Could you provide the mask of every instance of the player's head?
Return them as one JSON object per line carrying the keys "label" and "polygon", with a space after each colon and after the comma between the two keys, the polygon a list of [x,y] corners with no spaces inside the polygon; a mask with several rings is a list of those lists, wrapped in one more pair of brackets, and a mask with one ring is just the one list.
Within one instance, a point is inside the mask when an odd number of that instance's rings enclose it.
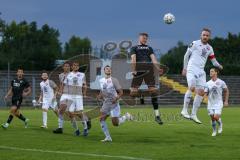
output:
{"label": "player's head", "polygon": [[17,73],[17,77],[21,79],[23,76],[24,75],[23,68],[19,67],[18,67],[17,71],[16,75]]}
{"label": "player's head", "polygon": [[63,65],[63,71],[66,72],[70,72],[70,63],[69,62],[65,62]]}
{"label": "player's head", "polygon": [[211,35],[211,30],[207,28],[203,28],[201,34],[201,39],[202,43],[208,43],[209,39],[210,41]]}
{"label": "player's head", "polygon": [[48,73],[45,71],[43,71],[41,75],[42,80],[46,81],[48,78]]}
{"label": "player's head", "polygon": [[148,40],[148,36],[149,37],[148,33],[139,33],[139,43],[142,44],[146,44]]}
{"label": "player's head", "polygon": [[211,68],[210,71],[210,77],[213,78],[217,78],[219,71],[217,68]]}
{"label": "player's head", "polygon": [[72,63],[72,68],[73,72],[77,72],[79,69],[79,62],[75,61]]}
{"label": "player's head", "polygon": [[104,68],[104,71],[105,75],[110,76],[111,74],[111,67],[108,65],[107,64]]}

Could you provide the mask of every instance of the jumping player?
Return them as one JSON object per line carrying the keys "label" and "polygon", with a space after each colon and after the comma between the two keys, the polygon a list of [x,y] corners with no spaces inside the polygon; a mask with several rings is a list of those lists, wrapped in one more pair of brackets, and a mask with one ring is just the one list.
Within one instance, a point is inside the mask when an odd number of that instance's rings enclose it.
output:
{"label": "jumping player", "polygon": [[[194,41],[190,44],[184,57],[182,75],[187,77],[188,89],[186,93],[185,93],[183,109],[182,108],[181,114],[184,118],[191,119],[195,122],[199,124],[203,123],[197,118],[197,111],[200,106],[203,99],[204,93],[204,88],[206,85],[206,74],[204,70],[205,65],[207,61],[207,59],[210,59],[213,65],[219,69],[223,69],[222,65],[219,64],[215,57],[213,49],[208,43],[210,39],[211,35],[211,31],[209,29],[205,28],[204,28],[201,33],[201,39],[196,41]],[[192,97],[192,92],[196,92],[196,95],[193,102],[193,106],[191,115],[189,115],[188,111],[188,107]]]}
{"label": "jumping player", "polygon": [[158,100],[157,93],[158,91],[155,85],[154,66],[161,74],[162,70],[159,67],[159,63],[158,63],[152,48],[148,45],[147,44],[148,38],[148,34],[146,33],[140,33],[139,36],[139,44],[131,48],[131,61],[133,78],[130,91],[130,96],[134,97],[139,96],[138,89],[141,85],[143,81],[148,85],[148,89],[151,95],[151,99],[155,115],[155,120],[159,125],[163,124],[162,120],[161,120],[158,108],[159,108],[158,104]]}

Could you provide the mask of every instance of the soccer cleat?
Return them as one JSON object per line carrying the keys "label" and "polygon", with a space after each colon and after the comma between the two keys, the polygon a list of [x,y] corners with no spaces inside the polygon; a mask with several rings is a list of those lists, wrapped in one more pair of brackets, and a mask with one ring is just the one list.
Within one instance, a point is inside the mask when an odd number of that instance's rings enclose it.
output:
{"label": "soccer cleat", "polygon": [[163,121],[161,120],[160,116],[156,116],[155,119],[155,120],[158,124],[163,125]]}
{"label": "soccer cleat", "polygon": [[45,125],[43,125],[39,127],[42,128],[46,129],[49,128]]}
{"label": "soccer cleat", "polygon": [[62,134],[63,133],[63,129],[62,128],[58,128],[54,130],[53,129],[53,133],[58,134]]}
{"label": "soccer cleat", "polygon": [[127,113],[129,112],[125,113],[126,118],[128,121],[132,121],[133,120],[133,116],[129,113]]}
{"label": "soccer cleat", "polygon": [[192,116],[191,117],[191,121],[192,119],[195,123],[199,124],[202,124],[202,122],[198,119],[196,115]]}
{"label": "soccer cleat", "polygon": [[221,134],[223,130],[222,125],[223,124],[221,124],[218,129],[218,134]]}
{"label": "soccer cleat", "polygon": [[29,119],[25,119],[24,124],[26,129],[27,127],[28,129],[28,125]]}
{"label": "soccer cleat", "polygon": [[217,134],[217,132],[215,131],[213,131],[212,135],[214,138]]}
{"label": "soccer cleat", "polygon": [[2,128],[7,129],[9,125],[8,123],[4,123],[0,126],[2,126]]}
{"label": "soccer cleat", "polygon": [[81,134],[79,129],[77,130],[76,130],[74,134],[76,135],[74,136],[80,136],[80,134]]}
{"label": "soccer cleat", "polygon": [[87,124],[88,130],[90,130],[92,126],[90,117],[89,120],[88,119]]}
{"label": "soccer cleat", "polygon": [[100,141],[102,142],[112,142],[112,141],[111,137],[107,137],[104,139]]}
{"label": "soccer cleat", "polygon": [[182,111],[181,113],[181,117],[182,116],[187,119],[190,119],[191,118],[189,114],[186,112]]}
{"label": "soccer cleat", "polygon": [[84,129],[83,134],[83,136],[86,136],[84,137],[88,136],[88,129]]}

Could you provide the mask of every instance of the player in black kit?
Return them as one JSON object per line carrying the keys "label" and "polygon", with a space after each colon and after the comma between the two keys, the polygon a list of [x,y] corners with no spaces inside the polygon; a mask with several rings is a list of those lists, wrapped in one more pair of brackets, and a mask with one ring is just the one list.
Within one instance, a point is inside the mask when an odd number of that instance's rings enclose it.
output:
{"label": "player in black kit", "polygon": [[133,78],[131,86],[130,95],[130,96],[134,97],[139,96],[138,88],[140,87],[143,81],[144,79],[144,81],[148,87],[149,93],[150,91],[152,103],[155,114],[155,121],[159,124],[163,124],[162,119],[161,121],[160,115],[158,109],[158,99],[157,95],[158,93],[158,89],[156,88],[155,81],[154,69],[157,69],[161,75],[162,70],[160,68],[152,48],[151,47],[147,45],[148,35],[147,33],[140,33],[139,36],[139,44],[131,48],[131,61]]}
{"label": "player in black kit", "polygon": [[10,114],[6,123],[2,124],[2,128],[8,128],[8,127],[12,120],[15,115],[17,117],[24,122],[25,126],[25,128],[27,128],[28,122],[29,120],[22,115],[19,110],[22,102],[23,97],[24,97],[28,96],[31,92],[31,88],[29,82],[25,79],[23,78],[24,72],[23,74],[23,69],[19,68],[17,71],[17,78],[16,78],[11,81],[11,85],[5,97],[5,99],[12,95],[12,105],[10,110]]}

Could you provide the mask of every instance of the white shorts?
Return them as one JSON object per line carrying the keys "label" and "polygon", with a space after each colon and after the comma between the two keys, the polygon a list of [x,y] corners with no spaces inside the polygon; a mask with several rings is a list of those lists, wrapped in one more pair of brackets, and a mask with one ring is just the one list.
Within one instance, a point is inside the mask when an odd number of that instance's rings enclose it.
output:
{"label": "white shorts", "polygon": [[114,105],[104,104],[103,105],[101,109],[101,113],[102,112],[106,114],[111,116],[112,117],[120,117],[121,113],[120,107],[119,103],[118,103]]}
{"label": "white shorts", "polygon": [[46,109],[47,110],[50,108],[54,110],[55,110],[55,109],[57,106],[57,101],[52,101],[52,99],[43,99],[42,105],[42,109]]}
{"label": "white shorts", "polygon": [[73,95],[63,94],[60,99],[60,103],[62,104],[66,104],[67,106],[67,111],[72,112],[76,111],[80,111],[83,110],[83,97],[79,95],[75,96],[77,95]]}
{"label": "white shorts", "polygon": [[196,87],[198,89],[204,89],[206,86],[206,73],[203,71],[197,73],[197,72],[195,73],[191,71],[188,71],[186,76],[187,78],[188,87],[190,88],[191,87]]}
{"label": "white shorts", "polygon": [[220,109],[208,109],[208,115],[221,115],[222,111],[222,108],[218,108]]}

